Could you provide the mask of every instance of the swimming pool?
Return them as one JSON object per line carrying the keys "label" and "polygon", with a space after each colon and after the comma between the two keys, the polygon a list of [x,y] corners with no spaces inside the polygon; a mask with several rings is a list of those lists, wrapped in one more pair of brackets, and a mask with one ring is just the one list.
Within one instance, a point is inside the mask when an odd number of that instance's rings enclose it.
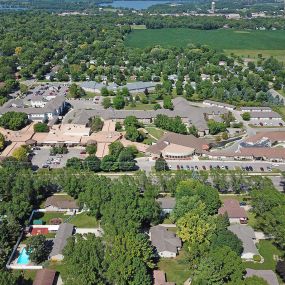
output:
{"label": "swimming pool", "polygon": [[29,255],[27,253],[26,248],[23,248],[22,251],[21,251],[17,261],[17,264],[24,265],[30,264],[28,263],[30,262]]}

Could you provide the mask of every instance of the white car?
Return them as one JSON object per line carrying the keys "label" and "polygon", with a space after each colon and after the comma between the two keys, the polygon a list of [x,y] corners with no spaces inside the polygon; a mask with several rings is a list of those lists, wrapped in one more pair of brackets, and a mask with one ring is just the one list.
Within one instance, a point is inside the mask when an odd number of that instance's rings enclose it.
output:
{"label": "white car", "polygon": [[274,163],[272,163],[272,166],[278,167],[279,165],[280,164]]}

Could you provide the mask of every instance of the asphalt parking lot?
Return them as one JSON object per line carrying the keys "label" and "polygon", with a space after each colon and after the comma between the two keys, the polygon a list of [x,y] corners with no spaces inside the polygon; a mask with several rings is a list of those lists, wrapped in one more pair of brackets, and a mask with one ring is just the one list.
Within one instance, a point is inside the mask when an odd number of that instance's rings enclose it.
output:
{"label": "asphalt parking lot", "polygon": [[[50,156],[50,153],[51,147],[43,147],[39,149],[41,150],[34,150],[34,154],[32,160],[32,164],[40,168],[45,164],[47,164],[48,159],[52,162],[49,164],[50,168],[61,168],[65,166],[68,159],[73,157],[77,157],[83,159],[86,157],[86,154],[80,154],[81,151],[86,149],[82,148],[69,148],[68,151],[70,151],[66,154],[64,154],[57,156]],[[51,160],[55,160],[59,162],[60,163],[56,164]]]}

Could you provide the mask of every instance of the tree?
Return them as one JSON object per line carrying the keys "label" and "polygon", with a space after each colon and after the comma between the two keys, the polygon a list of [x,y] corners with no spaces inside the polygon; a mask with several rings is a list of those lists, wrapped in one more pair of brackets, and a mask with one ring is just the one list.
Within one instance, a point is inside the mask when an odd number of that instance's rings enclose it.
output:
{"label": "tree", "polygon": [[114,142],[109,145],[109,154],[114,156],[116,158],[120,157],[119,156],[119,155],[124,148],[123,144],[119,141],[116,141]]}
{"label": "tree", "polygon": [[49,253],[49,249],[47,246],[46,237],[42,235],[37,235],[29,238],[26,245],[26,249],[32,262],[34,262],[37,264],[41,263],[47,259]]}
{"label": "tree", "polygon": [[106,88],[105,86],[101,88],[101,95],[104,96],[109,96],[109,92],[107,88],[107,86]]}
{"label": "tree", "polygon": [[211,135],[215,135],[221,132],[225,132],[226,130],[226,125],[224,123],[213,121],[215,120],[209,120],[208,123],[209,131]]}
{"label": "tree", "polygon": [[26,161],[28,157],[28,151],[27,147],[21,146],[17,148],[13,151],[12,156],[18,160],[19,161]]}
{"label": "tree", "polygon": [[248,121],[250,120],[251,116],[249,112],[244,112],[242,115],[243,120]]}
{"label": "tree", "polygon": [[117,158],[113,155],[107,155],[102,159],[101,164],[101,169],[106,172],[115,171],[119,170],[118,169],[118,167]]}
{"label": "tree", "polygon": [[107,109],[111,107],[111,101],[109,97],[104,97],[106,98],[103,98],[102,104],[105,110],[106,109]]}
{"label": "tree", "polygon": [[0,150],[4,149],[5,145],[5,138],[3,134],[1,132],[0,135]]}
{"label": "tree", "polygon": [[178,236],[182,239],[182,241],[187,243],[188,250],[191,254],[193,260],[201,255],[201,254],[209,249],[211,238],[215,230],[215,222],[213,217],[205,215],[205,209],[206,207],[204,203],[201,203],[198,207],[189,212],[182,217],[178,219],[177,224],[178,231],[177,232]]}
{"label": "tree", "polygon": [[71,98],[76,98],[74,99],[80,98],[86,96],[86,93],[83,88],[82,88],[76,84],[74,83],[72,83],[69,87],[68,92],[69,90],[68,97]]}
{"label": "tree", "polygon": [[163,108],[173,110],[173,105],[172,101],[171,96],[165,96],[163,100]]}
{"label": "tree", "polygon": [[85,149],[88,154],[91,155],[95,155],[97,151],[97,145],[95,144],[90,144],[88,145],[87,145]]}
{"label": "tree", "polygon": [[218,285],[233,282],[233,283],[241,281],[244,273],[244,267],[242,263],[241,258],[227,246],[224,246],[217,249],[211,251],[206,257],[202,259],[197,269],[194,274],[193,283],[194,285],[198,284],[213,285]]}
{"label": "tree", "polygon": [[82,159],[76,157],[72,157],[72,158],[67,159],[66,166],[66,168],[70,168],[74,169],[79,170],[83,168],[82,161]]}
{"label": "tree", "polygon": [[180,182],[177,187],[175,195],[177,200],[181,199],[183,197],[191,197],[195,195],[197,195],[206,206],[206,213],[210,215],[212,215],[216,214],[221,204],[218,191],[214,188],[210,186],[203,184],[199,181],[198,180],[188,179],[190,180]]}
{"label": "tree", "polygon": [[101,131],[104,125],[104,123],[101,119],[100,117],[93,117],[90,122],[89,124],[92,132],[96,132]]}
{"label": "tree", "polygon": [[120,169],[122,171],[127,171],[134,170],[135,166],[135,162],[133,154],[127,149],[125,149],[121,151],[118,157],[119,170]]}
{"label": "tree", "polygon": [[117,131],[121,131],[122,129],[122,124],[120,122],[116,122],[115,127],[116,132]]}
{"label": "tree", "polygon": [[94,175],[96,176],[91,176],[87,179],[86,180],[84,184],[84,191],[79,194],[79,199],[80,203],[85,204],[89,211],[90,209],[89,214],[99,219],[102,217],[102,211],[105,206],[106,203],[111,199],[110,184],[112,183],[110,179],[105,177],[106,176],[100,176]]}
{"label": "tree", "polygon": [[29,89],[27,85],[21,83],[20,86],[20,90],[21,94],[27,94]]}
{"label": "tree", "polygon": [[100,169],[101,161],[97,156],[93,155],[86,157],[85,159],[82,163],[82,167],[90,171],[99,172],[101,168]]}
{"label": "tree", "polygon": [[45,123],[37,122],[39,123],[34,124],[34,126],[33,127],[35,132],[39,132],[44,133],[49,132],[49,128],[47,124]]}
{"label": "tree", "polygon": [[66,277],[65,282],[71,285],[86,284],[92,285],[94,284],[103,285],[107,284],[105,274],[107,268],[104,263],[105,255],[105,245],[100,238],[98,238],[93,234],[86,234],[84,236],[80,235],[77,235],[71,238],[64,249],[64,260],[66,267]]}
{"label": "tree", "polygon": [[196,137],[198,137],[198,132],[197,128],[193,125],[191,126],[190,126],[188,130],[189,132],[189,134],[191,134],[195,136]]}
{"label": "tree", "polygon": [[107,272],[106,273],[108,280],[111,283],[125,285],[134,285],[138,284],[143,285],[151,285],[151,280],[149,272],[149,269],[154,267],[153,258],[154,258],[153,251],[148,238],[145,235],[141,234],[134,235],[129,233],[124,234],[126,235],[120,235],[115,237],[113,241],[112,246],[108,247],[106,255]]}
{"label": "tree", "polygon": [[285,248],[285,205],[281,206],[279,206],[275,207],[269,211],[265,212],[262,216],[262,218],[258,219],[258,223],[260,228],[264,229],[265,233],[269,234],[273,236],[275,241],[281,248]]}
{"label": "tree", "polygon": [[129,127],[127,127],[126,130],[125,138],[128,140],[129,140],[133,142],[139,142],[143,141],[144,137],[141,132],[140,132],[135,128],[137,127],[131,126]]}
{"label": "tree", "polygon": [[183,86],[182,82],[178,80],[176,83],[176,94],[179,95],[183,95]]}
{"label": "tree", "polygon": [[235,234],[230,231],[226,229],[224,229],[217,232],[213,236],[211,242],[211,248],[214,249],[216,248],[217,249],[221,248],[222,246],[226,246],[230,247],[232,251],[233,251],[239,256],[240,256],[243,250],[242,242],[239,239]]}
{"label": "tree", "polygon": [[113,100],[113,105],[115,109],[123,109],[125,105],[124,97],[121,95],[116,95]]}
{"label": "tree", "polygon": [[159,158],[155,161],[155,170],[158,171],[165,171],[169,169],[168,166],[167,162],[166,161],[163,157]]}
{"label": "tree", "polygon": [[124,125],[127,129],[127,127],[132,127],[139,128],[141,125],[138,120],[135,116],[127,116],[124,121]]}
{"label": "tree", "polygon": [[12,112],[7,112],[3,114],[0,118],[0,126],[1,126],[6,129],[15,130],[13,131],[19,130],[26,126],[29,122],[29,120],[27,114],[20,112],[10,111]]}
{"label": "tree", "polygon": [[0,284],[3,285],[11,285],[18,284],[18,279],[12,272],[4,270],[0,270]]}

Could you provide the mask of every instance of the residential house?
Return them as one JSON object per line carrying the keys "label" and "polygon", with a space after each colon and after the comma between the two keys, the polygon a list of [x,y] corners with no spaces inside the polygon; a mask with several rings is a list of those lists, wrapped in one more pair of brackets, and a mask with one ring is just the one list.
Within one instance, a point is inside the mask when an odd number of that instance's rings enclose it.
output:
{"label": "residential house", "polygon": [[49,197],[48,197],[44,204],[45,206],[45,210],[48,211],[54,212],[58,211],[62,211],[66,212],[67,211],[71,212],[75,212],[79,210],[79,207],[77,203],[74,199],[70,197],[66,198],[65,196],[61,195],[54,195]]}
{"label": "residential house", "polygon": [[167,282],[166,279],[165,272],[160,270],[154,270],[153,273],[154,285],[175,285],[175,283],[173,282]]}
{"label": "residential house", "polygon": [[63,254],[63,250],[67,243],[67,239],[72,236],[74,227],[72,224],[66,223],[62,223],[64,224],[60,224],[59,228],[53,241],[53,247],[51,253],[50,252],[49,258],[54,261],[59,261],[63,260],[64,256]]}
{"label": "residential house", "polygon": [[259,253],[255,244],[256,240],[255,234],[253,229],[250,226],[237,224],[233,224],[228,227],[228,229],[238,237],[242,242],[243,247],[243,251],[241,257],[242,259],[249,260],[253,260],[254,255],[259,255]]}
{"label": "residential house", "polygon": [[162,210],[164,214],[168,214],[172,212],[174,208],[176,203],[176,199],[172,197],[161,197],[163,198],[159,198],[155,200],[159,203]]}
{"label": "residential house", "polygon": [[158,225],[159,226],[154,226],[150,228],[150,239],[153,246],[155,247],[158,254],[161,257],[169,258],[177,256],[178,252],[181,248],[182,244],[181,239],[177,237],[174,233],[170,231],[166,228],[162,226]]}
{"label": "residential house", "polygon": [[247,216],[246,211],[242,208],[237,200],[233,199],[226,199],[224,200],[224,204],[218,211],[218,213],[222,215],[227,214],[229,218],[229,220],[231,224],[236,223],[246,224],[247,222]]}
{"label": "residential house", "polygon": [[36,274],[35,278],[33,282],[33,285],[55,285],[57,284],[56,271],[49,269],[45,268],[45,269],[38,270]]}

